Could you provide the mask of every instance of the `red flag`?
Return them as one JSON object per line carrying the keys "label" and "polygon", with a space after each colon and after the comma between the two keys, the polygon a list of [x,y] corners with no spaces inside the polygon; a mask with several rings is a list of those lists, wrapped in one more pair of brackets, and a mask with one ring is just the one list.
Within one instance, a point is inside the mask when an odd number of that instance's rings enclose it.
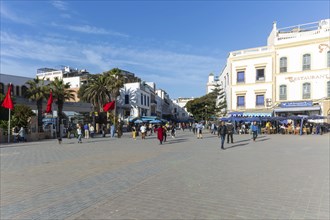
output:
{"label": "red flag", "polygon": [[50,91],[50,95],[47,103],[46,111],[44,112],[48,113],[51,113],[52,111],[52,106],[53,100],[52,91]]}
{"label": "red flag", "polygon": [[11,93],[12,85],[10,84],[6,95],[1,106],[5,108],[13,110],[14,108],[14,107],[11,97]]}
{"label": "red flag", "polygon": [[111,101],[113,102],[109,102],[103,105],[103,109],[105,113],[106,112],[110,110],[113,110],[115,107],[115,101]]}

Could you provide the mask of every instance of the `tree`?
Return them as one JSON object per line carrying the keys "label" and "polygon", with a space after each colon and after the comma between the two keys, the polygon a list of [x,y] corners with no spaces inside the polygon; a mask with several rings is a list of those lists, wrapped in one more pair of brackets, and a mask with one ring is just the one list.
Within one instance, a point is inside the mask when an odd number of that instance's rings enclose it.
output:
{"label": "tree", "polygon": [[210,93],[201,97],[195,99],[188,102],[187,103],[186,105],[188,112],[192,113],[196,121],[197,120],[209,120],[211,116],[220,116],[221,114],[222,109],[225,109],[226,107],[225,92],[221,88],[220,86],[216,86],[214,90]]}
{"label": "tree", "polygon": [[74,96],[75,91],[70,89],[70,83],[64,83],[63,79],[54,78],[56,79],[49,84],[49,85],[52,90],[53,95],[56,105],[57,103],[58,109],[58,128],[57,133],[58,131],[58,138],[59,136],[59,127],[63,117],[63,108],[65,101],[74,100],[75,98],[75,94]]}
{"label": "tree", "polygon": [[14,109],[13,111],[12,120],[13,127],[17,126],[20,127],[28,127],[28,125],[32,116],[35,116],[35,114],[30,107],[21,104],[17,104]]}
{"label": "tree", "polygon": [[107,87],[108,89],[111,93],[112,100],[116,100],[116,99],[120,94],[120,90],[124,85],[125,81],[125,77],[121,74],[121,70],[117,68],[115,68],[111,70],[104,73],[103,73],[106,78],[107,83]]}
{"label": "tree", "polygon": [[49,94],[48,89],[48,88],[44,83],[44,79],[35,78],[35,79],[27,81],[26,83],[29,87],[26,92],[26,98],[36,102],[38,114],[38,131],[41,131],[42,127],[42,109],[43,99],[46,98],[47,94]]}
{"label": "tree", "polygon": [[108,80],[104,74],[98,74],[94,75],[90,75],[88,79],[88,83],[84,85],[79,89],[78,93],[78,97],[83,101],[91,103],[94,107],[94,111],[100,111],[105,103],[111,101],[111,93],[109,89],[108,88]]}

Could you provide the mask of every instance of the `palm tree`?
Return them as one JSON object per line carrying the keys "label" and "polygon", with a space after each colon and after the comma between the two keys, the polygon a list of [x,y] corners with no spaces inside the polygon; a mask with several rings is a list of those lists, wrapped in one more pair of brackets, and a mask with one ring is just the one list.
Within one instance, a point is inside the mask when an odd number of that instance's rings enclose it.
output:
{"label": "palm tree", "polygon": [[125,82],[125,77],[121,74],[121,70],[117,68],[115,68],[111,70],[104,73],[103,73],[106,78],[107,86],[108,89],[111,93],[112,99],[115,100],[120,94],[120,90],[123,86]]}
{"label": "palm tree", "polygon": [[99,74],[96,75],[93,75],[89,76],[88,82],[89,83],[84,85],[79,89],[78,93],[78,97],[83,101],[91,103],[94,107],[94,111],[100,111],[105,103],[109,102],[111,99],[111,93],[108,89],[107,81],[105,75]]}
{"label": "palm tree", "polygon": [[64,83],[63,79],[54,78],[56,79],[49,84],[51,85],[49,85],[52,90],[53,96],[56,103],[58,107],[58,128],[57,133],[58,131],[58,138],[59,136],[59,126],[62,120],[63,112],[63,108],[65,101],[71,100],[75,100],[75,94],[74,96],[75,91],[70,89],[70,83]]}
{"label": "palm tree", "polygon": [[41,131],[42,127],[42,109],[43,99],[46,98],[47,94],[50,94],[46,91],[48,91],[47,87],[44,83],[44,79],[35,78],[35,79],[27,81],[26,83],[29,87],[26,92],[26,98],[27,98],[33,101],[36,101],[37,108],[38,114],[38,131]]}

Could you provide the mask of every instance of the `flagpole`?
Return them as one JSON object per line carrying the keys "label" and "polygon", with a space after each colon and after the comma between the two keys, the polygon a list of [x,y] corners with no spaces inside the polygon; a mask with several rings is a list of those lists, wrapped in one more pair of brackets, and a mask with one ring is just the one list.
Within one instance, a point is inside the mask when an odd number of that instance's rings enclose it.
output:
{"label": "flagpole", "polygon": [[8,143],[10,143],[10,124],[11,118],[10,120],[11,116],[11,109],[9,109],[9,114],[8,127]]}

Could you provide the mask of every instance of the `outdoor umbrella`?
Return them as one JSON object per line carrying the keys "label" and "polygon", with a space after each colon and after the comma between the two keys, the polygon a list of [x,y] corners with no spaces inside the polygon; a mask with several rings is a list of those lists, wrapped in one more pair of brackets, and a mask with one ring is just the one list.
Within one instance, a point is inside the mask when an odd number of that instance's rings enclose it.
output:
{"label": "outdoor umbrella", "polygon": [[157,119],[151,121],[148,123],[153,124],[157,124],[162,123],[162,121]]}

